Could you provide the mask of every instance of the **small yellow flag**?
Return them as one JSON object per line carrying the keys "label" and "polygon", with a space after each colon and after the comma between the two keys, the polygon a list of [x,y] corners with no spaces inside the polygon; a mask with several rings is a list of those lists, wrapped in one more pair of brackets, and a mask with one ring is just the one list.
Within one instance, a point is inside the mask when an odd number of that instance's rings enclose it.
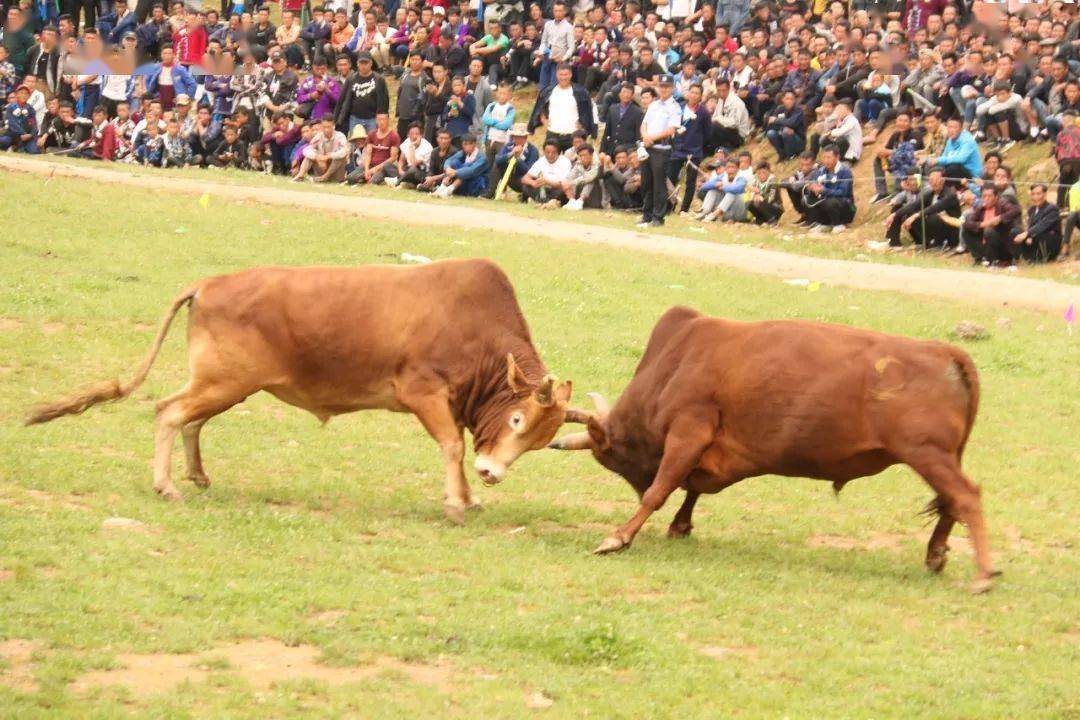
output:
{"label": "small yellow flag", "polygon": [[812,282],[807,286],[808,292],[815,292],[819,291],[821,287],[820,283],[816,282]]}
{"label": "small yellow flag", "polygon": [[204,192],[200,197],[198,201],[199,206],[203,209],[207,209],[210,201],[210,196],[208,192]]}

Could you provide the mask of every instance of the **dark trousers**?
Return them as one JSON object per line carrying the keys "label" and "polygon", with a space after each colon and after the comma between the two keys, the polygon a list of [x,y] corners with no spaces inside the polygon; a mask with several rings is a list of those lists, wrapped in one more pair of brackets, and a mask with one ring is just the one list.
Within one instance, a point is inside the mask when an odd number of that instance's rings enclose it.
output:
{"label": "dark trousers", "polygon": [[802,183],[797,187],[789,187],[785,188],[790,202],[796,211],[802,218],[806,218],[806,208],[802,193]]}
{"label": "dark trousers", "polygon": [[80,11],[83,16],[83,22],[82,27],[87,28],[96,26],[97,10],[97,0],[65,0],[62,4],[63,13],[71,15],[72,22],[76,29],[80,27]]}
{"label": "dark trousers", "polygon": [[[971,174],[963,165],[955,164],[947,164],[942,166],[946,178],[962,178],[971,179]],[[947,179],[946,182],[950,187],[956,188],[960,185],[959,180],[953,179]]]}
{"label": "dark trousers", "polygon": [[623,182],[608,174],[603,179],[604,187],[606,191],[611,207],[625,210],[640,207],[639,193],[627,193]]}
{"label": "dark trousers", "polygon": [[658,148],[654,146],[648,149],[648,159],[641,167],[642,176],[643,220],[647,222],[655,220],[662,222],[667,213],[668,203],[667,178],[671,152],[671,148]]}
{"label": "dark trousers", "polygon": [[548,132],[546,135],[545,143],[549,140],[556,142],[559,148],[560,153],[564,152],[572,146],[572,134],[567,133],[563,134]]}
{"label": "dark trousers", "polygon": [[683,157],[671,160],[668,172],[668,178],[674,187],[678,185],[679,177],[684,166],[686,167],[686,175],[685,186],[680,211],[685,212],[689,210],[695,193],[698,174],[696,163],[701,161]]}
{"label": "dark trousers", "polygon": [[[959,240],[959,228],[950,226],[935,215],[923,218],[916,218],[908,231],[914,244],[926,247],[956,247]],[[898,214],[886,232],[886,236],[892,246],[898,247],[902,245],[901,235],[903,222],[911,215]]]}
{"label": "dark trousers", "polygon": [[708,149],[710,153],[721,147],[729,151],[735,150],[743,145],[743,139],[736,128],[727,128],[712,124],[709,139],[708,137],[710,147]]}
{"label": "dark trousers", "polygon": [[565,201],[566,197],[561,188],[556,188],[548,186],[535,187],[523,185],[522,192],[525,197],[539,203],[545,203],[551,200],[558,200],[560,203]]}
{"label": "dark trousers", "polygon": [[783,208],[782,204],[772,204],[761,200],[763,201],[752,201],[748,204],[747,208],[757,224],[769,224],[777,221],[783,213]]}
{"label": "dark trousers", "polygon": [[1019,232],[1011,227],[996,226],[979,233],[974,233],[968,238],[970,251],[975,262],[984,260],[994,263],[1009,265],[1014,263],[1014,257],[1012,248],[1013,242],[1012,238]]}
{"label": "dark trousers", "polygon": [[1020,257],[1030,263],[1054,261],[1061,251],[1062,239],[1055,229],[1037,236],[1028,239],[1032,242],[1013,243],[1013,257]]}
{"label": "dark trousers", "polygon": [[845,225],[851,222],[855,215],[855,206],[850,200],[833,197],[826,197],[815,205],[806,207],[805,214],[813,222],[828,226]]}

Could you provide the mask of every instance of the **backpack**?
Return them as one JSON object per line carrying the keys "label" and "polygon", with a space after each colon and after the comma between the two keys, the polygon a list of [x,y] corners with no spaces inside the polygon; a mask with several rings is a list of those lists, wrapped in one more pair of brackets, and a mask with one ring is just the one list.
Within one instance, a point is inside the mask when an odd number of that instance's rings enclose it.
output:
{"label": "backpack", "polygon": [[915,143],[909,140],[901,142],[894,148],[889,160],[889,168],[893,175],[899,177],[905,177],[911,174],[916,166],[915,149]]}

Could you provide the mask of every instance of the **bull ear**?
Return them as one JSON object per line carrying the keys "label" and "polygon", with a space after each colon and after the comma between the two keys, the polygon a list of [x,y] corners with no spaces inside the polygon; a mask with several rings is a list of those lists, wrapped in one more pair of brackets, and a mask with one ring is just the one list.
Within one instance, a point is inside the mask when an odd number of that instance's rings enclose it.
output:
{"label": "bull ear", "polygon": [[553,393],[557,378],[551,374],[547,374],[541,381],[534,392],[534,396],[537,403],[544,407],[549,407],[555,404]]}
{"label": "bull ear", "polygon": [[564,405],[568,403],[572,397],[573,385],[572,381],[568,380],[560,384],[555,391],[555,398],[557,402]]}
{"label": "bull ear", "polygon": [[610,443],[605,429],[603,423],[594,416],[590,416],[587,421],[586,425],[588,434],[593,446],[600,451],[604,451],[610,448]]}
{"label": "bull ear", "polygon": [[517,365],[512,353],[507,353],[507,380],[510,387],[514,393],[518,393],[527,388],[527,380],[523,373]]}

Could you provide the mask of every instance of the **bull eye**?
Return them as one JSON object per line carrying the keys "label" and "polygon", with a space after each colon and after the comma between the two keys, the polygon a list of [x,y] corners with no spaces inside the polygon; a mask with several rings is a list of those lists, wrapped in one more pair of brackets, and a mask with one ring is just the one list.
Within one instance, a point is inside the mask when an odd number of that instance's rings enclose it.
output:
{"label": "bull eye", "polygon": [[509,419],[509,425],[514,432],[519,432],[523,430],[525,422],[525,418],[523,413],[519,411],[512,413]]}

